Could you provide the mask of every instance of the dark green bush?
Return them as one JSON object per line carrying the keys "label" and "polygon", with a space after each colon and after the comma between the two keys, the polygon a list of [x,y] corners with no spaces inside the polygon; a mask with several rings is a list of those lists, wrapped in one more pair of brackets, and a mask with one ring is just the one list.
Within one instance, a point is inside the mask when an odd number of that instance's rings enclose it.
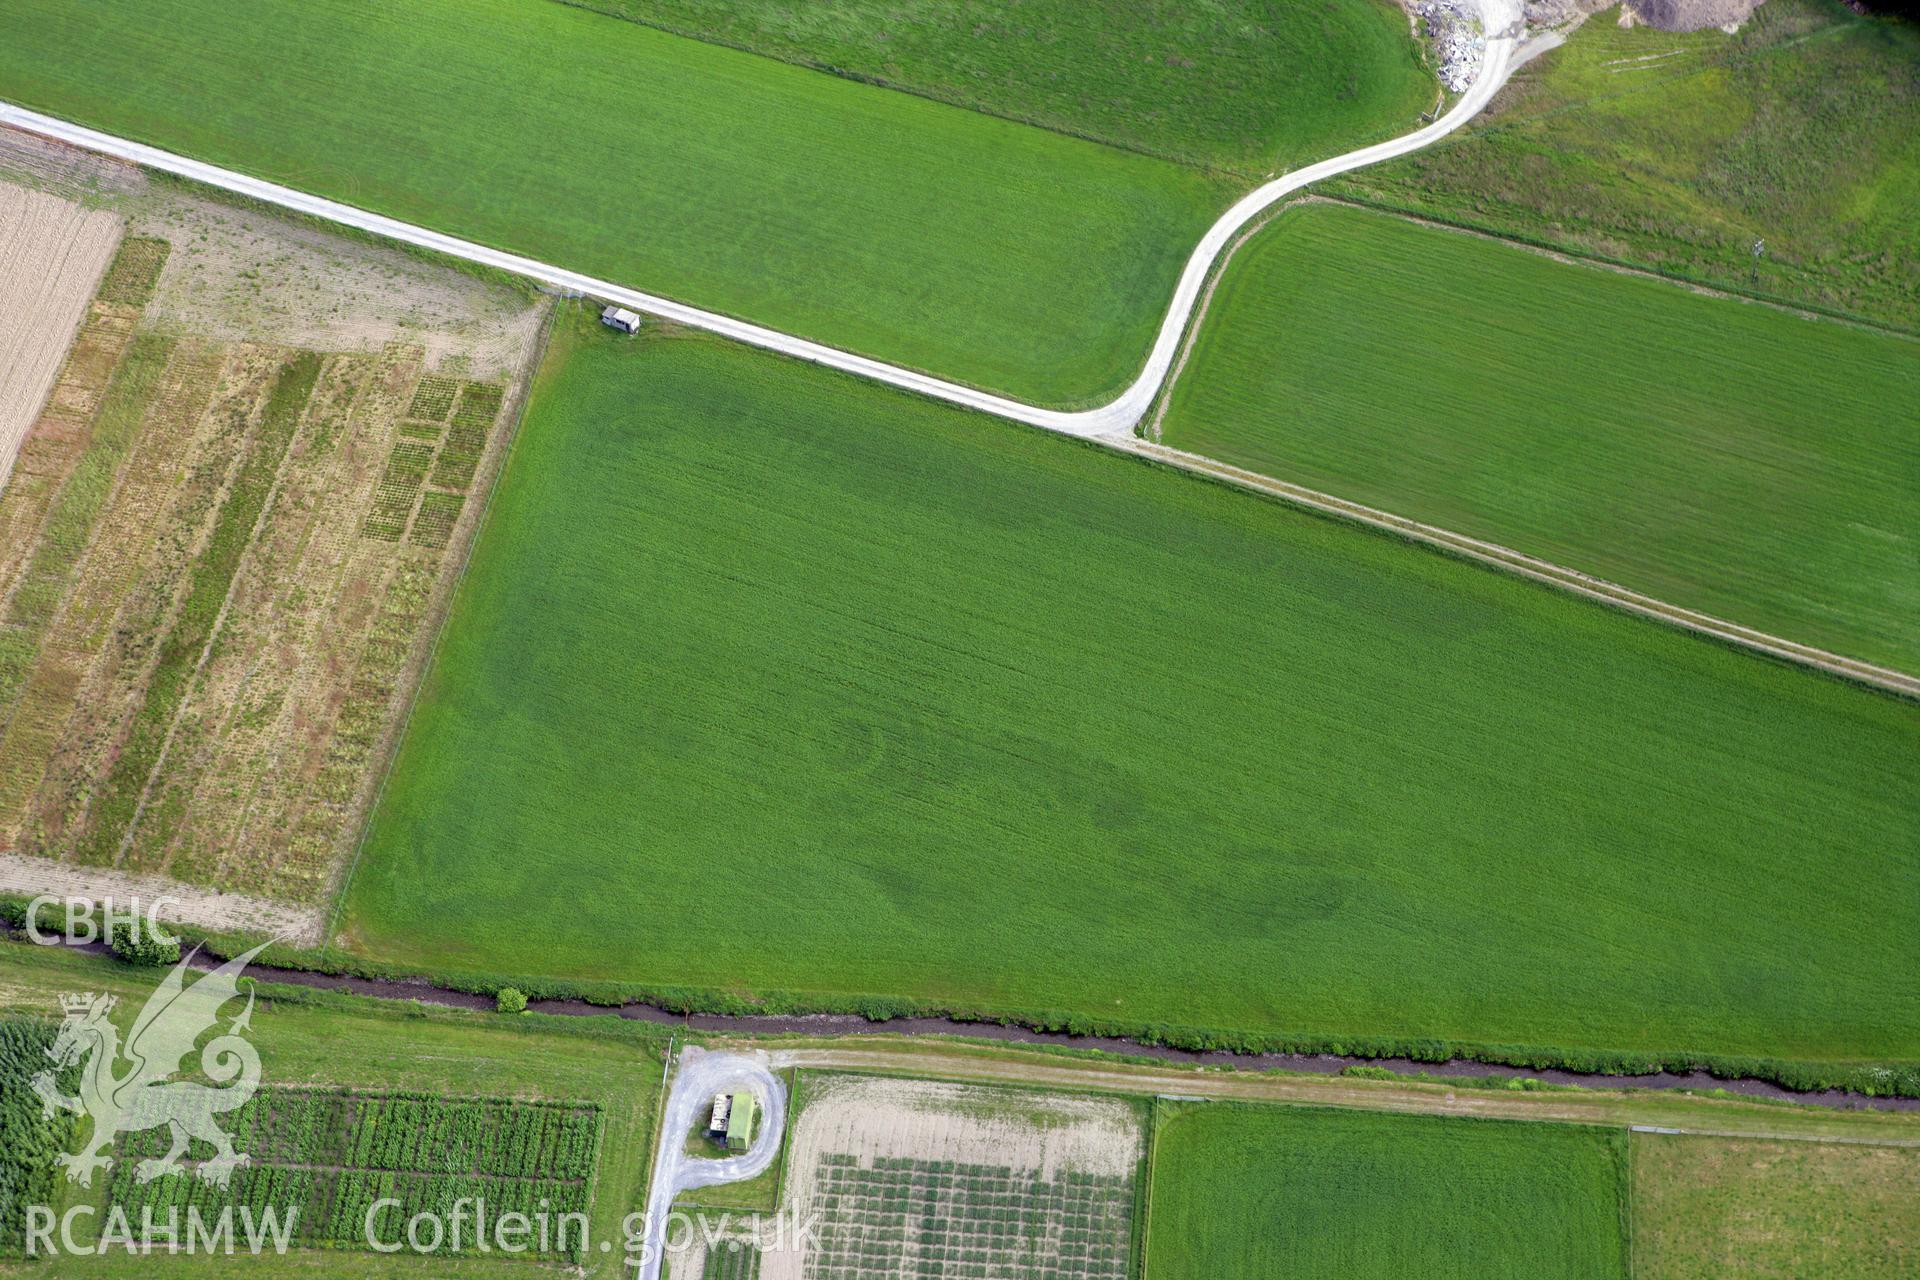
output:
{"label": "dark green bush", "polygon": [[182,955],[178,938],[170,938],[164,941],[157,937],[145,921],[136,919],[130,922],[115,922],[108,927],[108,943],[113,954],[127,963],[151,967],[165,967],[178,963]]}

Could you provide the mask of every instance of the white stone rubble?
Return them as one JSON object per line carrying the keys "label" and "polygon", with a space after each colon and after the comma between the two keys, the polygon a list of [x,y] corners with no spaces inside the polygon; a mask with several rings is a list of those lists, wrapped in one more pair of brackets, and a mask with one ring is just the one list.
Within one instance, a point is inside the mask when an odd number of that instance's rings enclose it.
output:
{"label": "white stone rubble", "polygon": [[1420,0],[1413,11],[1423,20],[1437,60],[1439,79],[1449,92],[1461,93],[1472,84],[1480,69],[1486,48],[1486,39],[1481,29],[1478,14],[1466,0]]}

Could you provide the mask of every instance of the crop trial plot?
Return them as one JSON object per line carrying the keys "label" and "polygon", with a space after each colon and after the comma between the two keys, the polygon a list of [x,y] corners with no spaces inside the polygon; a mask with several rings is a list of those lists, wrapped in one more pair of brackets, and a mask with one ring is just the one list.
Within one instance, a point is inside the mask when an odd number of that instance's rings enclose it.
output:
{"label": "crop trial plot", "polygon": [[[268,1087],[240,1108],[231,1132],[236,1147],[252,1157],[224,1190],[192,1175],[200,1160],[191,1154],[181,1171],[141,1182],[140,1162],[164,1155],[170,1138],[164,1126],[121,1138],[115,1153],[108,1197],[138,1224],[144,1210],[163,1222],[169,1209],[196,1207],[210,1220],[227,1206],[273,1211],[294,1223],[294,1240],[338,1248],[368,1248],[368,1212],[383,1198],[401,1202],[373,1212],[375,1237],[383,1243],[401,1240],[408,1219],[430,1213],[446,1223],[462,1198],[484,1199],[487,1214],[581,1214],[589,1207],[600,1129],[600,1108],[591,1105]],[[553,1233],[532,1252],[576,1259],[585,1240]]]}
{"label": "crop trial plot", "polygon": [[[140,1162],[163,1156],[170,1144],[158,1130],[130,1135],[107,1152],[115,1162],[82,1191],[69,1185],[51,1156],[76,1147],[90,1124],[62,1111],[49,1123],[28,1081],[47,1064],[45,1049],[59,1026],[45,1016],[63,993],[91,990],[120,1000],[110,1019],[131,1046],[130,1030],[153,991],[155,973],[66,949],[12,943],[0,972],[0,1274],[16,1280],[533,1280],[566,1271],[579,1280],[633,1280],[622,1250],[622,1219],[644,1199],[666,1037],[649,1026],[582,1019],[519,1019],[361,998],[279,999],[263,993],[245,1034],[261,1058],[263,1088],[215,1121],[254,1163],[235,1169],[225,1194],[195,1176],[219,1153],[197,1139],[180,1158],[186,1171],[139,1182]],[[21,1204],[58,1204],[70,1193],[94,1207],[73,1225],[77,1240],[96,1244],[112,1220],[127,1224],[115,1246],[87,1259],[68,1252],[15,1268]],[[270,1204],[291,1229],[288,1251],[170,1254],[165,1238],[170,1206],[190,1225],[194,1204],[213,1229],[230,1203],[239,1240]],[[461,1251],[429,1257],[369,1253],[363,1233],[365,1208],[388,1196],[402,1204],[378,1207],[374,1235],[386,1246],[405,1233],[405,1215],[432,1212],[451,1231],[453,1204],[465,1198]],[[477,1252],[477,1200],[485,1200],[487,1223],[534,1256],[507,1256],[492,1229],[488,1255]],[[521,1237],[507,1211],[538,1211],[544,1198],[550,1231],[543,1247],[536,1227]],[[559,1218],[584,1209],[590,1242],[613,1241],[615,1250],[573,1255],[580,1220]],[[153,1239],[151,1254],[129,1252],[129,1240]],[[78,1070],[61,1087],[70,1094],[81,1087]],[[143,1227],[141,1206],[152,1206],[152,1233]]]}
{"label": "crop trial plot", "polygon": [[[135,173],[100,200],[128,229],[23,445],[14,480],[0,494],[0,851],[50,860],[35,883],[58,887],[61,863],[149,874],[312,909],[322,901],[362,810],[452,568],[470,492],[483,492],[498,462],[508,387],[523,371],[543,308],[493,286],[197,197],[145,186]],[[63,158],[15,136],[0,141],[0,200],[14,200],[10,171],[60,191]]]}
{"label": "crop trial plot", "polygon": [[1121,1280],[1129,1274],[1136,1181],[1144,1148],[1140,1112],[1129,1101],[945,1083],[835,1075],[808,1075],[788,1159],[788,1207],[802,1217],[817,1210],[822,1219],[817,1251],[769,1251],[760,1262],[762,1280],[878,1280],[882,1277],[1058,1277],[1079,1280]]}
{"label": "crop trial plot", "polygon": [[58,1027],[45,1018],[0,1012],[0,1131],[7,1139],[0,1147],[0,1260],[21,1256],[26,1246],[25,1217],[16,1206],[51,1203],[60,1186],[55,1156],[70,1148],[75,1126],[74,1117],[61,1110],[48,1115],[27,1083],[47,1064],[47,1054],[57,1039]]}
{"label": "crop trial plot", "polygon": [[[761,1274],[761,1251],[750,1243],[732,1241],[722,1246],[705,1250],[703,1263],[698,1274],[699,1280],[757,1280]],[[676,1268],[674,1274],[677,1280],[680,1271]]]}

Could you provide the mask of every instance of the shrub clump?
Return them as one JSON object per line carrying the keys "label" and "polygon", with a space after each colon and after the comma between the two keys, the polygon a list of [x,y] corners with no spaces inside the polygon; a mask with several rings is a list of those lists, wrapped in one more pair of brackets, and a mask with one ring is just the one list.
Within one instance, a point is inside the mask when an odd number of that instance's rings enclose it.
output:
{"label": "shrub clump", "polygon": [[149,967],[165,967],[178,963],[182,955],[178,938],[159,939],[146,922],[137,919],[129,922],[116,922],[109,926],[107,943],[114,955],[127,963]]}

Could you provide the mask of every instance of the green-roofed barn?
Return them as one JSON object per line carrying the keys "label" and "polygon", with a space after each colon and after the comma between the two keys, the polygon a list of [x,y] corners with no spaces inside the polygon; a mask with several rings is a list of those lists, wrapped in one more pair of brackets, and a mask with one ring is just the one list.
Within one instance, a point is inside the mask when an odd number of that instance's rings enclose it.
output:
{"label": "green-roofed barn", "polygon": [[744,1152],[750,1148],[758,1101],[753,1094],[743,1091],[733,1094],[726,1128],[726,1146],[729,1151]]}

